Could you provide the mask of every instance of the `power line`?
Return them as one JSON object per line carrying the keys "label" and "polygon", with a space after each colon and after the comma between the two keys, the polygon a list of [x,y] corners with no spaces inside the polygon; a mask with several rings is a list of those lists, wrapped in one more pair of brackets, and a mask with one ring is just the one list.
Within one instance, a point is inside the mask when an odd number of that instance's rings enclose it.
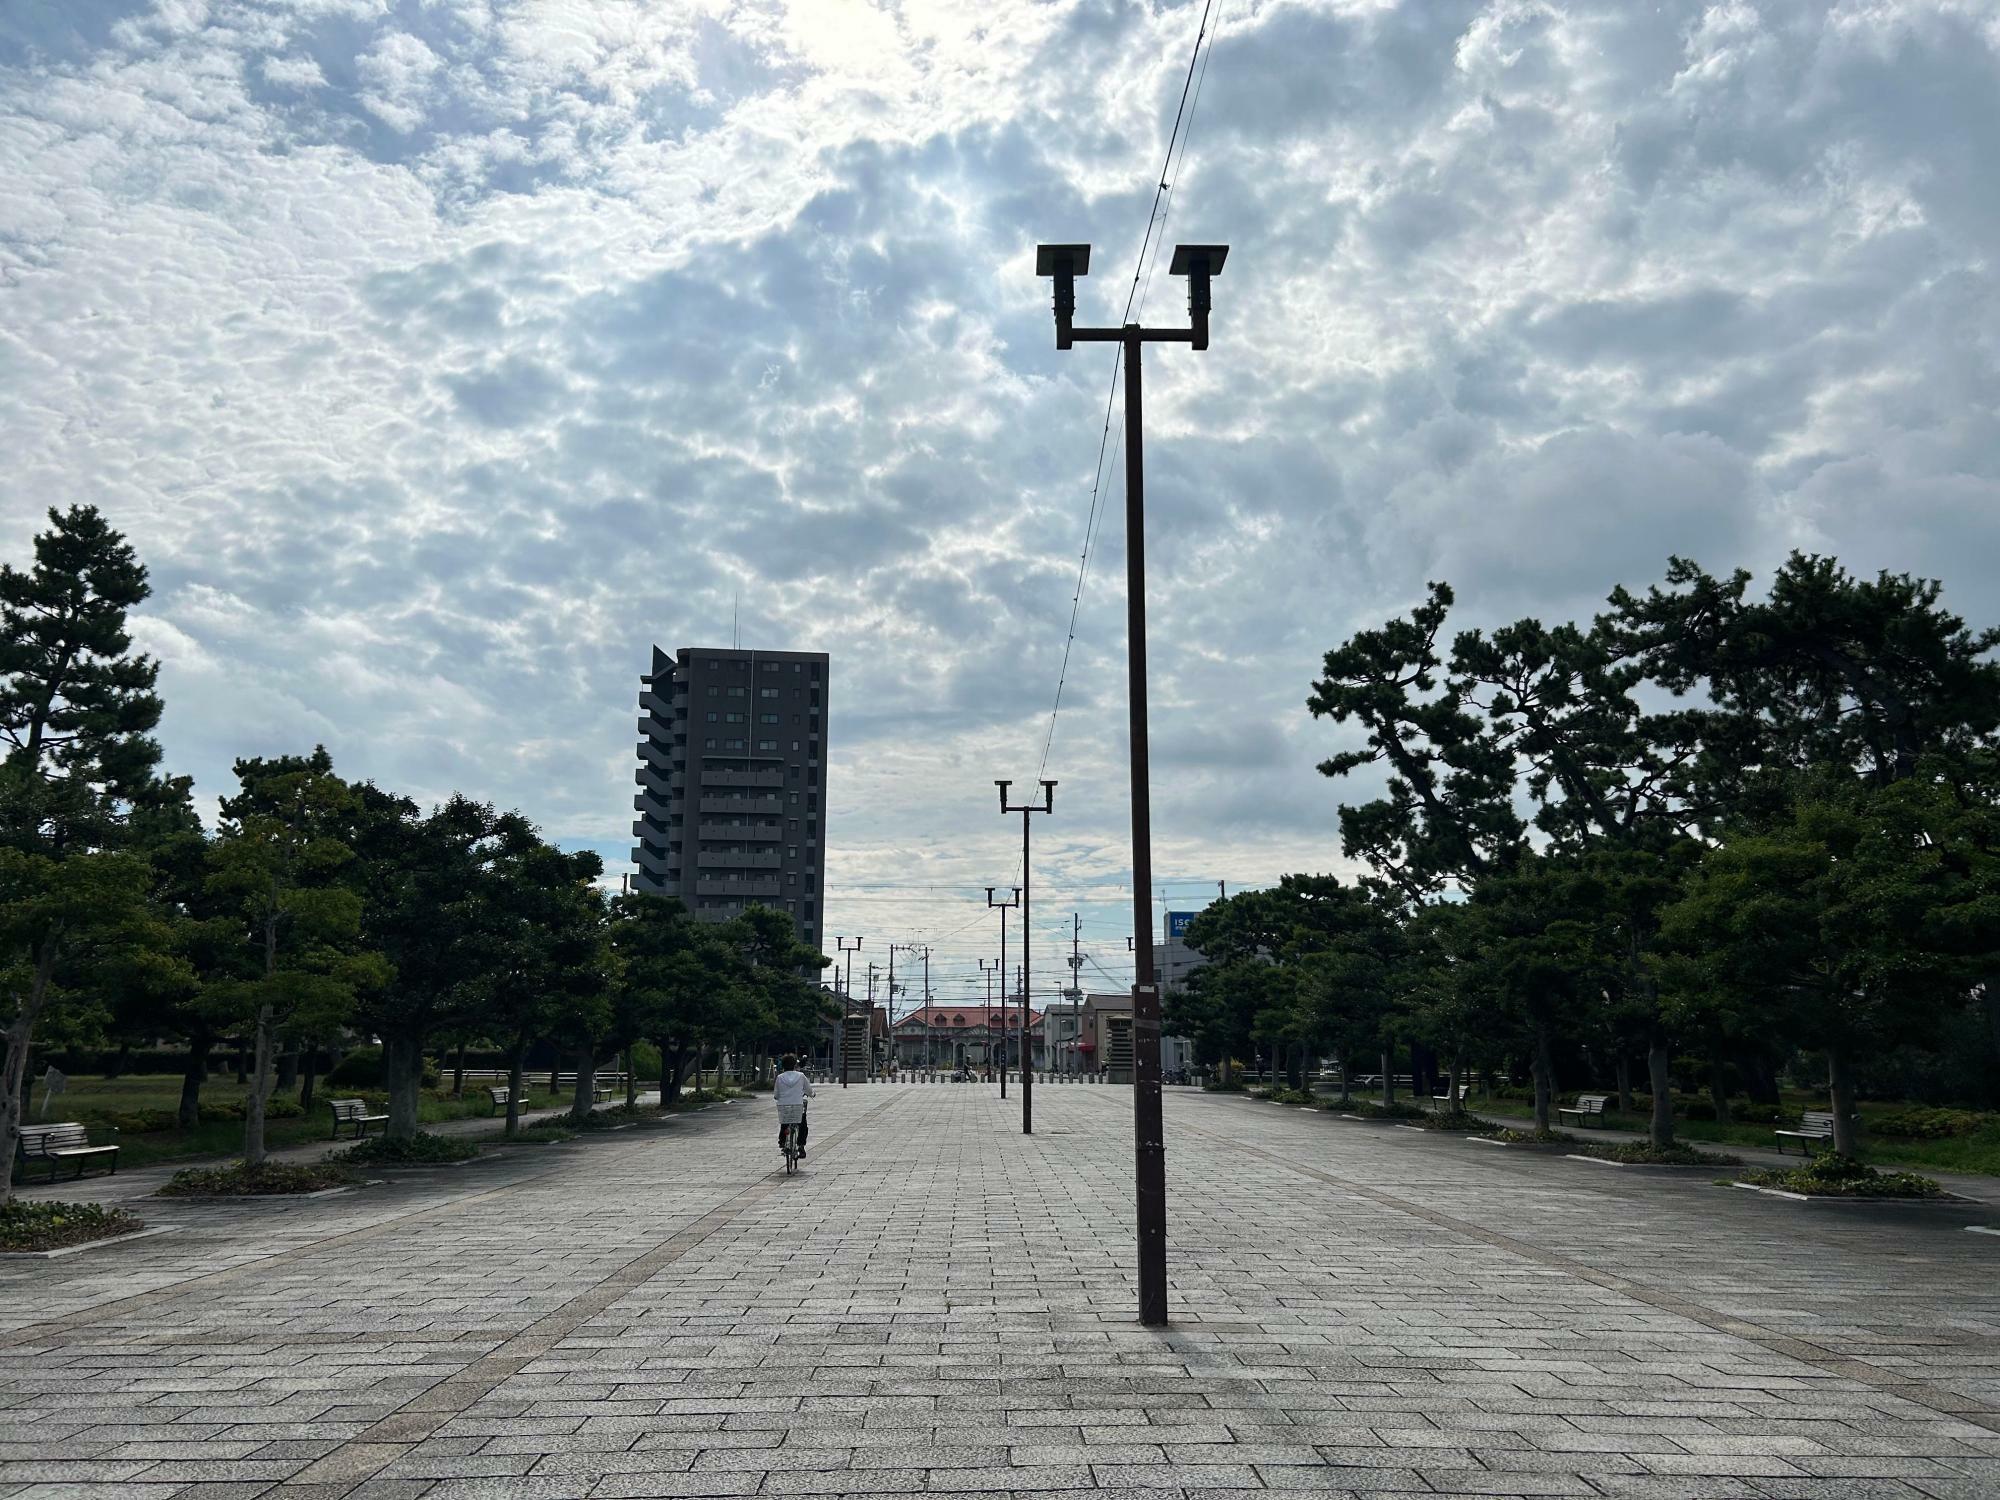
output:
{"label": "power line", "polygon": [[[1114,357],[1087,512],[1084,541],[1050,719],[1037,776],[1046,774],[1074,642],[1080,606],[1101,514],[1100,505],[1107,452],[1115,452],[1111,439],[1111,415],[1122,378],[1122,360]],[[1135,302],[1142,306],[1141,278],[1148,268],[1148,249],[1153,247],[1156,230],[1164,229],[1161,205],[1170,191],[1176,143],[1182,140],[1182,120],[1187,111],[1198,62],[1205,80],[1203,41],[1208,36],[1210,13],[1216,0],[1206,0],[1156,186],[1121,321],[1130,322]]]}

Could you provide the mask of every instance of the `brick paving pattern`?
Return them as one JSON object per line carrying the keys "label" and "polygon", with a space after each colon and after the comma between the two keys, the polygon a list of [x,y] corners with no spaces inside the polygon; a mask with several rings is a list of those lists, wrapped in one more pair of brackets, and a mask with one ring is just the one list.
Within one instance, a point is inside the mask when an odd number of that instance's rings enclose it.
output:
{"label": "brick paving pattern", "polygon": [[0,1262],[0,1500],[275,1496],[455,1500],[767,1495],[1039,1495],[1076,1489],[1201,1498],[1280,1490],[1327,1496],[1931,1497],[2000,1496],[2000,1239],[1964,1231],[1997,1220],[1986,1206],[1802,1205],[1712,1186],[1706,1174],[1613,1168],[1222,1097],[1169,1091],[1172,1327],[1142,1330],[1132,1318],[1129,1091],[1095,1086],[1038,1087],[1034,1138],[991,1086],[935,1084],[821,1089],[809,1162],[797,1179],[780,1176],[767,1100],[559,1146],[515,1148],[466,1168],[396,1172],[362,1191],[299,1203],[137,1204],[174,1233],[55,1260]]}

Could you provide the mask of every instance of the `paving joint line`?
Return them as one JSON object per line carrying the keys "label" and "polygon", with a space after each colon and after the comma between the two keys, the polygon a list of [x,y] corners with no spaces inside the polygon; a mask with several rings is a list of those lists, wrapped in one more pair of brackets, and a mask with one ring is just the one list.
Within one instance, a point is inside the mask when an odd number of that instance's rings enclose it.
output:
{"label": "paving joint line", "polygon": [[1320,1170],[1203,1127],[1182,1123],[1180,1128],[1215,1139],[1309,1177],[1581,1279],[1832,1374],[1847,1377],[1922,1407],[2000,1433],[2000,1410],[1878,1367],[1868,1361],[1729,1315],[1688,1299],[1586,1264],[1505,1233]]}
{"label": "paving joint line", "polygon": [[[625,1262],[456,1373],[443,1378],[273,1488],[275,1492],[334,1497],[368,1481],[560,1343],[567,1336],[785,1186],[789,1174],[769,1173],[656,1245]],[[895,1102],[894,1095],[866,1106],[864,1113],[825,1137],[816,1150],[834,1149]]]}

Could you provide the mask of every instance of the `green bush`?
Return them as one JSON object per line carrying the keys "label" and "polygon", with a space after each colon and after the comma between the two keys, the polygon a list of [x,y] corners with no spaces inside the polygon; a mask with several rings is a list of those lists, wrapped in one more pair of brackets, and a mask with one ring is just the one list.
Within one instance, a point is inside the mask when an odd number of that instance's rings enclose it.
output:
{"label": "green bush", "polygon": [[1712,1099],[1685,1097],[1675,1102],[1674,1111],[1681,1119],[1698,1122],[1714,1122],[1718,1116]]}
{"label": "green bush", "polygon": [[1386,1107],[1378,1101],[1353,1100],[1346,1107],[1346,1111],[1366,1118],[1421,1121],[1430,1118],[1430,1112],[1414,1104],[1399,1101]]}
{"label": "green bush", "polygon": [[113,1112],[92,1116],[95,1120],[121,1133],[140,1134],[170,1131],[179,1127],[177,1110],[153,1108]]}
{"label": "green bush", "polygon": [[1935,1180],[1913,1174],[1900,1172],[1881,1172],[1853,1158],[1840,1156],[1829,1152],[1815,1157],[1801,1167],[1755,1171],[1743,1174],[1740,1181],[1813,1196],[1834,1196],[1900,1198],[1927,1198],[1939,1196],[1942,1190]]}
{"label": "green bush", "polygon": [[384,1166],[445,1164],[468,1160],[479,1155],[479,1145],[460,1137],[449,1137],[421,1131],[406,1140],[392,1139],[386,1136],[371,1137],[333,1155],[330,1160]]}
{"label": "green bush", "polygon": [[337,1165],[267,1163],[253,1170],[239,1160],[217,1167],[181,1169],[158,1191],[161,1196],[250,1196],[306,1194],[351,1184],[357,1180],[352,1173]]}
{"label": "green bush", "polygon": [[135,1232],[144,1227],[143,1221],[122,1210],[98,1205],[50,1200],[17,1199],[0,1210],[0,1250],[16,1252],[53,1250]]}
{"label": "green bush", "polygon": [[1944,1139],[1972,1134],[1994,1121],[1995,1116],[1967,1110],[1913,1106],[1870,1115],[1864,1123],[1876,1135],[1918,1140]]}
{"label": "green bush", "polygon": [[1648,1141],[1618,1143],[1614,1145],[1579,1144],[1575,1153],[1628,1164],[1710,1166],[1734,1166],[1740,1164],[1740,1159],[1732,1155],[1701,1150],[1680,1141],[1663,1148],[1656,1148]]}

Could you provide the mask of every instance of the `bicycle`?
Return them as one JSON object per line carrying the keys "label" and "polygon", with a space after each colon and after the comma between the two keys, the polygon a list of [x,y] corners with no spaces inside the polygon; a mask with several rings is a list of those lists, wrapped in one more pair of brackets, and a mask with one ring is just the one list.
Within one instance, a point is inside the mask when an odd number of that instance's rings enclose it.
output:
{"label": "bicycle", "polygon": [[795,1124],[785,1124],[781,1131],[781,1150],[785,1159],[785,1175],[792,1175],[796,1173],[801,1153],[798,1143],[798,1134],[799,1126]]}

